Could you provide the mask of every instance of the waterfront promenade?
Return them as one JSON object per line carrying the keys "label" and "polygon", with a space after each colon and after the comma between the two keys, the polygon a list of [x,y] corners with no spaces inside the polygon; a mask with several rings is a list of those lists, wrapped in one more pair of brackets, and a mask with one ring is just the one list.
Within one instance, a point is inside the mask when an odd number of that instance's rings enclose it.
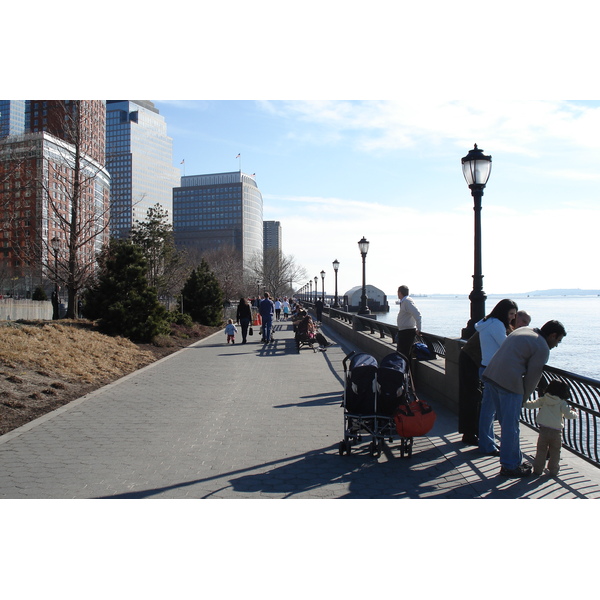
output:
{"label": "waterfront promenade", "polygon": [[[355,447],[351,456],[339,456],[338,445],[343,436],[343,412],[341,406],[344,356],[354,348],[324,327],[333,345],[324,353],[304,348],[297,354],[290,322],[277,322],[274,327],[275,343],[263,346],[256,335],[246,344],[226,345],[224,332],[217,334],[131,374],[0,438],[0,499],[144,498],[239,499],[351,499],[600,498],[600,470],[563,449],[560,474],[556,479],[546,476],[521,479],[500,478],[498,459],[479,455],[476,448],[463,446],[454,415],[432,402],[439,418],[429,436],[415,439],[412,458],[400,458],[398,443],[387,444],[378,460],[369,455],[367,441]],[[527,460],[533,460],[537,433],[522,425],[522,446]]]}

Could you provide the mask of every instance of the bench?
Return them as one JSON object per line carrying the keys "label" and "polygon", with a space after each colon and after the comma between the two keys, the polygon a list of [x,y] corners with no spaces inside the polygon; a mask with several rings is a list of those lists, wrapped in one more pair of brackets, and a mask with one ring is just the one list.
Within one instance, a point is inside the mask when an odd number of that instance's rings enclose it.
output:
{"label": "bench", "polygon": [[310,346],[313,350],[313,352],[317,352],[316,346],[318,347],[318,343],[316,339],[309,337],[307,333],[301,333],[296,330],[295,336],[295,340],[298,354],[300,351],[301,347],[306,346]]}

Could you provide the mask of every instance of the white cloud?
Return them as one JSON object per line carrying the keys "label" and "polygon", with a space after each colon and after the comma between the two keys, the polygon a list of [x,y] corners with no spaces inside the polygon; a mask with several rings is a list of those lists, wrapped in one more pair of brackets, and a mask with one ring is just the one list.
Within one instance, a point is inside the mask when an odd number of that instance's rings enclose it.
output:
{"label": "white cloud", "polygon": [[[363,235],[372,242],[367,258],[367,281],[392,295],[400,283],[407,283],[415,293],[468,293],[472,288],[473,262],[473,210],[466,206],[432,215],[424,211],[334,198],[288,197],[282,202],[273,203],[265,198],[265,211],[271,220],[282,220],[284,253],[294,255],[299,263],[307,268],[309,280],[324,269],[326,273],[326,291],[333,293],[333,278],[332,261],[337,258],[341,262],[338,281],[340,294],[361,282],[361,260],[357,243]],[[600,219],[600,208],[561,208],[542,210],[514,209],[491,203],[485,207],[482,218],[484,290],[488,293],[516,293],[556,287],[600,288],[600,277],[588,265],[587,257],[596,255],[595,228]]]}

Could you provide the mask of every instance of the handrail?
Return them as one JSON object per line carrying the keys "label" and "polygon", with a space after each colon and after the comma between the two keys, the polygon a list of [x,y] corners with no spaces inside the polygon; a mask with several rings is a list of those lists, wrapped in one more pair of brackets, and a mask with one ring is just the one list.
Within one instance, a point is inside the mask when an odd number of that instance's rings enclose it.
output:
{"label": "handrail", "polygon": [[[571,391],[571,398],[568,403],[579,411],[578,418],[566,420],[562,435],[563,445],[575,454],[600,468],[600,381],[546,365],[543,372],[540,386],[543,390],[551,380],[556,379],[567,383]],[[353,325],[357,329],[379,335],[382,340],[387,336],[393,341],[398,330],[396,326],[365,317],[335,309],[329,309],[330,318],[339,319]],[[445,337],[422,332],[422,337],[435,351],[436,357],[446,358]],[[523,408],[521,412],[521,422],[535,430],[539,430],[536,421],[537,409],[527,409]],[[533,395],[533,399],[539,395],[537,391]],[[462,346],[465,342],[459,342]]]}
{"label": "handrail", "polygon": [[[562,437],[563,445],[575,454],[599,467],[600,465],[600,451],[598,437],[600,426],[600,381],[552,367],[546,365],[542,377],[543,385],[539,386],[544,389],[551,380],[558,380],[567,383],[571,391],[571,399],[567,402],[579,412],[577,419],[565,419]],[[532,428],[538,430],[535,419],[538,409],[529,409],[523,408],[521,412],[521,421]],[[532,397],[537,398],[540,394],[536,391]]]}

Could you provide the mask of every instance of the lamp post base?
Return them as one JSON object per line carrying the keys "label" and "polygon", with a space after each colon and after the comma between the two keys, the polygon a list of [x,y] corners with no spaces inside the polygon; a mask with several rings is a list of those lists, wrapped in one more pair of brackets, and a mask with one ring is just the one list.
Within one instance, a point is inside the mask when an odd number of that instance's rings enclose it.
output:
{"label": "lamp post base", "polygon": [[483,290],[473,290],[469,296],[471,304],[470,314],[471,316],[465,328],[462,329],[461,334],[462,339],[469,339],[475,332],[475,324],[485,317],[485,303],[487,296]]}

